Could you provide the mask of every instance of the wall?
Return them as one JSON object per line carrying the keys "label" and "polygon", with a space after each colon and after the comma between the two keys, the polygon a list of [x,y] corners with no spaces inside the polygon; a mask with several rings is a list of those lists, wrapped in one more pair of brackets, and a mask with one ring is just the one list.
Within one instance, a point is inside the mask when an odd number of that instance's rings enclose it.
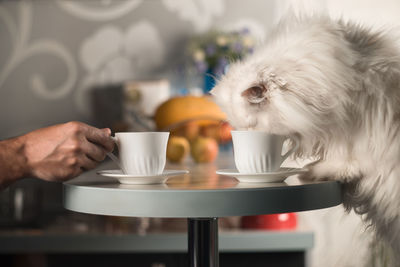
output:
{"label": "wall", "polygon": [[92,121],[91,109],[87,91],[93,85],[135,79],[166,77],[172,80],[177,79],[175,71],[182,59],[182,53],[186,41],[190,36],[206,31],[212,27],[220,27],[231,28],[248,26],[262,39],[272,23],[275,5],[273,1],[251,0],[244,7],[240,0],[229,1],[215,0],[188,1],[184,0],[137,0],[123,1],[101,0],[85,1],[8,0],[0,2],[0,139],[16,135],[42,126],[71,120]]}

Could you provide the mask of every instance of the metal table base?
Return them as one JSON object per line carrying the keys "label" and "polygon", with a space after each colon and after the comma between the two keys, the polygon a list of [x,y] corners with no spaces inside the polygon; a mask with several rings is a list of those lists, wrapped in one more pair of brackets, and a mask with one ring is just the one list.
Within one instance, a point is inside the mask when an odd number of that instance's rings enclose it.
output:
{"label": "metal table base", "polygon": [[219,267],[218,235],[218,218],[188,218],[188,242],[189,264],[190,267]]}

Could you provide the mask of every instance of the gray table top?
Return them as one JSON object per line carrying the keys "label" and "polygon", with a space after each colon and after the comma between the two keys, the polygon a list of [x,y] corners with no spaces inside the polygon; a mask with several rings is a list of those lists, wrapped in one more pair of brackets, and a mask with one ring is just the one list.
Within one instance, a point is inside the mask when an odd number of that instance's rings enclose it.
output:
{"label": "gray table top", "polygon": [[[235,178],[216,174],[216,170],[232,166],[233,159],[229,157],[222,157],[216,163],[204,164],[167,165],[167,169],[188,169],[191,173],[170,178],[166,184],[146,185],[123,185],[109,178],[98,176],[95,171],[88,172],[75,179],[65,183],[63,187],[65,208],[74,211],[93,214],[136,217],[203,218],[254,215],[301,211],[325,208],[338,205],[342,203],[341,187],[339,183],[333,181],[305,183],[299,181],[294,177],[290,177],[282,183],[240,183]],[[107,162],[98,169],[114,169],[117,167],[111,162]]]}

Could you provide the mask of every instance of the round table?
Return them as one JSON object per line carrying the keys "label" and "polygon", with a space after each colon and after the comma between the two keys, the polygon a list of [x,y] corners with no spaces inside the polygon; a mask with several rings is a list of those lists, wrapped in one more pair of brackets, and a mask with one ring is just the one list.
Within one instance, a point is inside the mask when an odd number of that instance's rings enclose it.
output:
{"label": "round table", "polygon": [[[188,218],[188,247],[190,267],[219,267],[218,240],[218,217],[255,215],[302,211],[325,208],[338,205],[342,203],[341,187],[339,183],[331,181],[307,183],[300,182],[294,177],[290,177],[282,183],[239,183],[235,178],[215,174],[217,164],[195,164],[187,166],[166,166],[184,169],[188,169],[191,173],[170,178],[166,184],[142,185],[123,185],[109,178],[99,176],[93,171],[65,183],[63,187],[65,208],[74,211],[93,214],[138,217],[151,217]],[[108,164],[102,167],[103,170],[112,165]]]}

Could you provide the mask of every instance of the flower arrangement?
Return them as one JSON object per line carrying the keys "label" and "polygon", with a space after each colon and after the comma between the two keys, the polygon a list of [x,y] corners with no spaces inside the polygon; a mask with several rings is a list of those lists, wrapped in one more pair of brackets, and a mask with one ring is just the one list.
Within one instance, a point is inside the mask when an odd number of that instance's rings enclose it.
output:
{"label": "flower arrangement", "polygon": [[245,28],[240,31],[226,32],[215,30],[210,31],[204,35],[194,37],[189,43],[188,50],[190,56],[191,62],[199,73],[211,73],[217,77],[223,74],[230,62],[241,59],[246,55],[252,53],[254,49],[255,40],[248,29]]}

